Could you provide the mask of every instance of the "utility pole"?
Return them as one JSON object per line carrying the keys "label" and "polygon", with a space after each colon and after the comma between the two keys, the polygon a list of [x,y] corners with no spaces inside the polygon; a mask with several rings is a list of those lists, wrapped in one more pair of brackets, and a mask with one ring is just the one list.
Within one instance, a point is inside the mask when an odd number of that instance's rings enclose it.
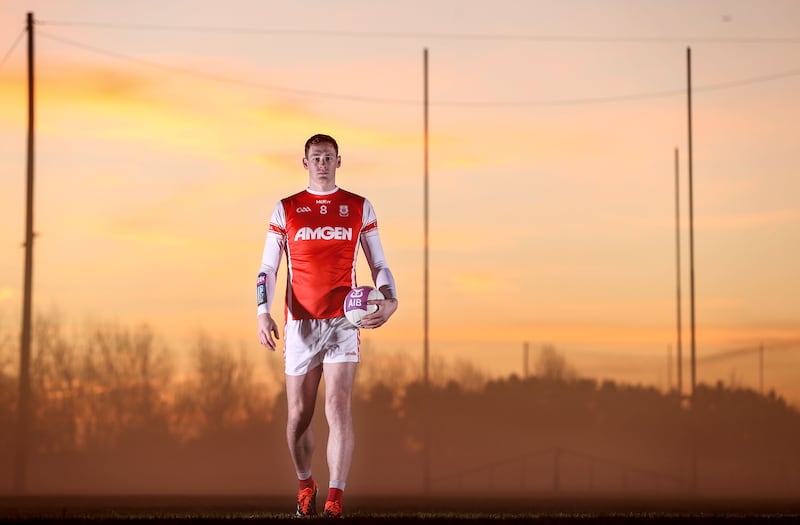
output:
{"label": "utility pole", "polygon": [[687,103],[688,125],[688,167],[689,189],[689,223],[690,246],[690,285],[691,335],[691,395],[693,401],[696,387],[696,339],[695,316],[695,284],[694,261],[694,232],[693,209],[693,148],[692,125],[692,88],[691,65],[691,48],[687,48]]}
{"label": "utility pole", "polygon": [[[423,110],[424,130],[424,192],[423,196],[424,220],[424,327],[423,346],[424,353],[423,358],[425,395],[430,397],[429,358],[429,127],[428,72],[428,49],[424,47],[423,56],[423,88],[424,106]],[[423,455],[423,487],[426,495],[430,493],[431,487],[431,417],[428,402],[423,409],[425,441]]]}
{"label": "utility pole", "polygon": [[677,306],[677,328],[676,332],[677,339],[676,343],[677,359],[677,385],[678,399],[680,400],[683,394],[682,373],[682,322],[681,271],[680,228],[679,165],[679,150],[675,147],[674,154],[675,188],[675,206],[676,228],[676,286],[677,298],[676,302]]}
{"label": "utility pole", "polygon": [[666,390],[667,394],[671,393],[672,389],[673,380],[672,379],[672,366],[673,362],[672,353],[672,346],[668,344],[667,349],[667,385]]}
{"label": "utility pole", "polygon": [[527,379],[529,376],[529,343],[524,341],[523,348],[523,379]]}
{"label": "utility pole", "polygon": [[687,47],[686,53],[687,75],[687,106],[688,138],[688,174],[689,196],[689,230],[690,240],[689,244],[690,254],[690,301],[691,343],[691,386],[690,397],[691,453],[691,493],[696,494],[698,481],[698,440],[697,436],[699,423],[695,396],[696,382],[695,296],[694,255],[693,199],[693,166],[692,161],[693,157],[692,122],[692,88],[691,65],[691,48]]}
{"label": "utility pole", "polygon": [[423,57],[423,89],[424,93],[423,122],[424,130],[423,134],[424,148],[424,177],[423,200],[424,244],[424,297],[423,314],[424,320],[423,349],[423,376],[425,385],[429,385],[429,147],[428,114],[428,51],[425,47]]}
{"label": "utility pole", "polygon": [[27,189],[26,212],[25,257],[24,289],[20,354],[19,383],[17,415],[16,449],[13,470],[13,485],[15,493],[20,494],[26,492],[26,481],[28,452],[28,438],[30,423],[30,374],[32,290],[33,252],[34,231],[33,226],[34,182],[34,26],[33,13],[29,12],[27,16],[28,50],[28,124],[27,147]]}

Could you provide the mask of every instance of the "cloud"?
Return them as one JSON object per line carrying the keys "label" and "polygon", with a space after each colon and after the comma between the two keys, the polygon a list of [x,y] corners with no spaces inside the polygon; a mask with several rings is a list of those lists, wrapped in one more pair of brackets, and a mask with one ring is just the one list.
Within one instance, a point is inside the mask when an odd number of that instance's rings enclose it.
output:
{"label": "cloud", "polygon": [[[294,99],[269,95],[215,81],[141,69],[134,67],[121,68],[82,64],[67,64],[42,68],[37,84],[38,120],[40,132],[59,137],[75,137],[77,129],[83,139],[110,142],[137,143],[144,147],[162,151],[176,151],[203,157],[234,158],[244,149],[260,141],[268,141],[269,137],[301,128],[305,130],[314,116],[305,110],[305,105]],[[24,101],[25,79],[20,75],[6,75],[0,89],[0,102],[16,107]],[[24,111],[0,113],[0,119],[18,126],[23,125]]]}

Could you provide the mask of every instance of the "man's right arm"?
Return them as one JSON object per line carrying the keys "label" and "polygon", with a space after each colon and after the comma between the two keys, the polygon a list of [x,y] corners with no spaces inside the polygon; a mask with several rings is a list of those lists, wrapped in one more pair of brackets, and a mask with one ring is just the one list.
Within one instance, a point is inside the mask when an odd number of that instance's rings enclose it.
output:
{"label": "man's right arm", "polygon": [[269,229],[262,254],[262,259],[256,284],[258,335],[259,341],[262,345],[267,346],[274,350],[276,346],[275,339],[279,338],[277,326],[270,313],[275,294],[277,274],[285,242],[285,218],[282,205],[278,203],[270,221]]}

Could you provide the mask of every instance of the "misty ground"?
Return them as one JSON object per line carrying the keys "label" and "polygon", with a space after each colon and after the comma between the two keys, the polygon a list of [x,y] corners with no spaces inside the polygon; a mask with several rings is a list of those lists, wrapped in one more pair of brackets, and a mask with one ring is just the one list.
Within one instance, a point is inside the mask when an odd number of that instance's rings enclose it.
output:
{"label": "misty ground", "polygon": [[[444,523],[459,522],[476,523],[500,521],[546,523],[590,522],[595,523],[667,522],[782,523],[800,523],[800,503],[797,499],[761,498],[716,499],[691,497],[662,499],[619,497],[599,498],[579,495],[510,497],[407,496],[387,497],[359,497],[354,495],[346,500],[347,522],[371,523],[376,522],[429,522]],[[292,498],[248,496],[7,496],[0,498],[0,519],[6,522],[81,522],[94,523],[127,521],[168,522],[216,522],[221,521],[280,522],[292,520]]]}
{"label": "misty ground", "polygon": [[[386,359],[362,367],[352,405],[358,445],[348,482],[345,510],[350,521],[450,521],[623,522],[800,522],[800,413],[774,391],[761,392],[724,384],[699,384],[690,400],[675,392],[577,375],[555,348],[543,348],[531,377],[512,376],[488,380],[473,369],[454,367],[452,380],[422,384],[405,361]],[[246,361],[224,344],[202,339],[198,343],[194,375],[179,380],[150,331],[100,328],[75,342],[60,335],[58,325],[41,323],[31,367],[32,380],[26,427],[19,426],[18,382],[8,358],[0,364],[0,521],[86,521],[232,521],[280,522],[291,518],[296,477],[285,443],[286,400],[283,392],[268,396]],[[328,431],[321,404],[312,426],[319,439],[313,467],[319,482],[327,482],[324,449]]]}

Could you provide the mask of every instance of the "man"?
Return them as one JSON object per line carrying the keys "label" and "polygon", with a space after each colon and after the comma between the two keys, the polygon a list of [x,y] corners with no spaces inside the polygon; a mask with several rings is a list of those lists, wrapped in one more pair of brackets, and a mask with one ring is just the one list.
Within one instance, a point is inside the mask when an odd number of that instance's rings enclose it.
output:
{"label": "man", "polygon": [[345,296],[356,283],[355,268],[359,246],[363,247],[375,285],[386,299],[367,302],[379,306],[376,311],[361,318],[364,329],[381,327],[397,309],[397,295],[393,276],[385,260],[373,208],[366,199],[337,187],[335,177],[341,164],[337,142],[328,135],[317,134],[307,140],[302,162],[310,177],[307,189],[279,201],[271,217],[257,282],[258,318],[258,336],[260,343],[274,351],[280,334],[269,310],[275,295],[276,277],[282,254],[286,253],[288,271],[285,310],[284,345],[285,375],[288,406],[287,437],[289,449],[298,476],[297,517],[315,516],[317,488],[311,469],[314,440],[311,424],[320,379],[325,378],[325,410],[329,428],[327,455],[329,471],[329,492],[323,511],[326,517],[342,517],[342,497],[351,464],[354,436],[351,414],[351,397],[357,364],[360,359],[359,330],[344,318],[343,304]]}

